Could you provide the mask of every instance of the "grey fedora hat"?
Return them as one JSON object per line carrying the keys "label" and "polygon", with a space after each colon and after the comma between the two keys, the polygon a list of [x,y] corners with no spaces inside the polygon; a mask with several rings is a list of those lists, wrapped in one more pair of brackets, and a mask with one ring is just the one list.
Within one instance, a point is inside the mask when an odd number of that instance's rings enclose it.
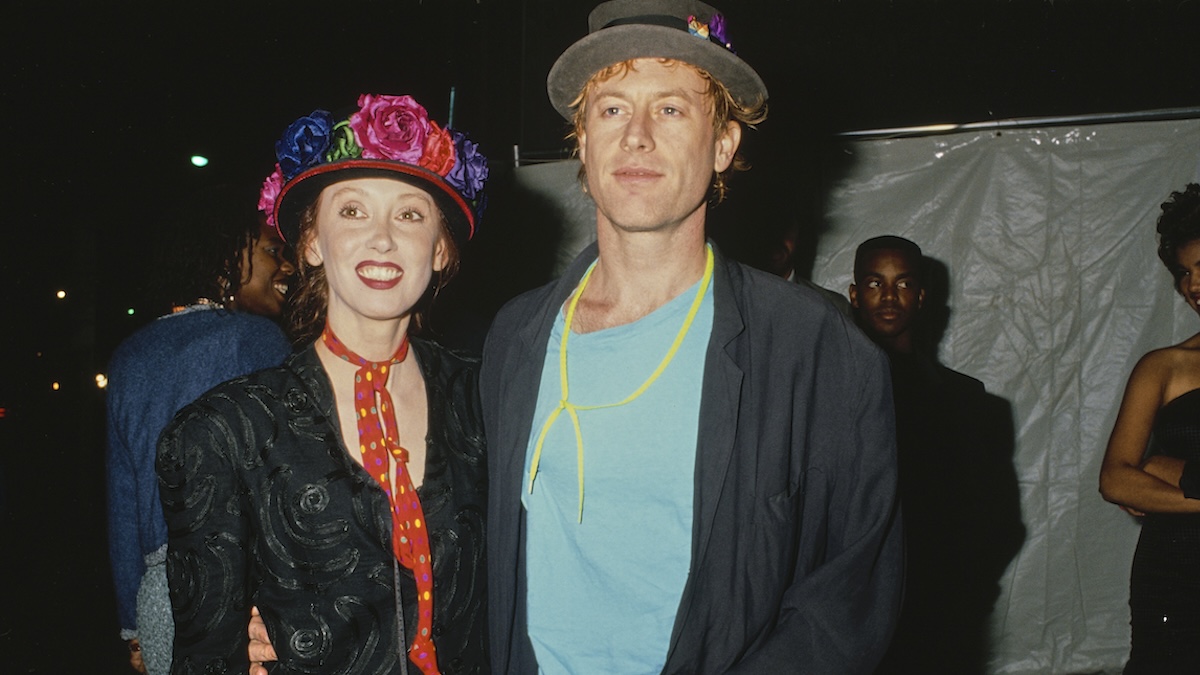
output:
{"label": "grey fedora hat", "polygon": [[671,58],[702,68],[726,86],[737,101],[747,103],[767,100],[767,90],[758,73],[733,52],[724,35],[724,19],[713,6],[693,0],[611,0],[598,5],[589,16],[589,34],[572,45],[560,56],[550,71],[547,81],[548,94],[553,106],[565,119],[572,119],[571,104],[594,73],[610,65],[635,58]]}

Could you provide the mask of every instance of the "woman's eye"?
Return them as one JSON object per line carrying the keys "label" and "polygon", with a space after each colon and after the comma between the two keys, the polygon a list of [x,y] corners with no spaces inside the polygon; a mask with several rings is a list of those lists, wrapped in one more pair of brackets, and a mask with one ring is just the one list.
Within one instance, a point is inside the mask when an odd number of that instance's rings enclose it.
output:
{"label": "woman's eye", "polygon": [[351,218],[355,218],[360,215],[360,211],[358,207],[353,205],[348,205],[342,207],[339,212],[340,216]]}
{"label": "woman's eye", "polygon": [[407,221],[418,221],[424,218],[422,213],[414,209],[410,209],[400,212],[399,219]]}

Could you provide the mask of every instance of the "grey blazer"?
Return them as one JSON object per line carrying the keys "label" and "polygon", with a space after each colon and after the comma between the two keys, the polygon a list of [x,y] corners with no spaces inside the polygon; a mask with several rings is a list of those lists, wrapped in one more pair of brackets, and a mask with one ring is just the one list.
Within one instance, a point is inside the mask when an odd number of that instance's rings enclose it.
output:
{"label": "grey blazer", "polygon": [[[705,368],[696,463],[691,569],[677,612],[664,673],[870,673],[886,649],[899,608],[903,575],[901,529],[897,501],[893,405],[886,357],[854,325],[814,291],[725,259],[718,251],[714,275],[715,318]],[[489,443],[489,629],[493,671],[499,673],[536,673],[536,660],[526,632],[523,512],[520,501],[521,478],[548,337],[557,312],[597,253],[594,245],[583,252],[559,281],[516,298],[501,310],[488,337],[480,380],[485,427]]]}

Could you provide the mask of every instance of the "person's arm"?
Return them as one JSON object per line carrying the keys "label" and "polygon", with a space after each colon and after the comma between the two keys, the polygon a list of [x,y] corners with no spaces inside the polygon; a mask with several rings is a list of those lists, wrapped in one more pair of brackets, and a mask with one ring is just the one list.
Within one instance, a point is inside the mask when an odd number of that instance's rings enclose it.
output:
{"label": "person's arm", "polygon": [[835,474],[826,477],[829,488],[820,505],[806,499],[801,517],[825,513],[822,561],[813,569],[805,569],[805,551],[798,551],[794,581],[783,596],[775,629],[730,671],[737,673],[770,673],[793,672],[843,674],[872,673],[887,647],[898,615],[903,585],[903,545],[897,494],[897,474],[893,404],[885,356],[880,352],[854,355],[863,359],[855,377],[859,398],[848,402],[845,415],[818,432],[831,460],[818,470]]}
{"label": "person's arm", "polygon": [[140,673],[145,672],[140,651],[136,622],[136,597],[145,566],[141,550],[137,506],[138,487],[132,455],[115,407],[119,397],[114,390],[108,400],[106,458],[108,537],[109,554],[117,605],[121,639],[125,641],[129,651],[131,666]]}
{"label": "person's arm", "polygon": [[1100,474],[1100,491],[1104,499],[1136,513],[1200,513],[1200,499],[1187,499],[1180,488],[1177,475],[1183,473],[1183,463],[1165,458],[1144,462],[1143,458],[1149,441],[1155,417],[1163,402],[1165,385],[1169,382],[1171,364],[1166,352],[1158,351],[1146,355],[1138,362],[1129,378],[1115,424],[1108,443]]}
{"label": "person's arm", "polygon": [[249,619],[247,560],[249,505],[241,498],[235,458],[245,454],[238,449],[252,435],[243,416],[219,408],[233,408],[229,401],[215,396],[186,407],[166,429],[158,443],[157,469],[160,480],[160,493],[169,533],[167,566],[175,625],[173,672],[243,672],[248,669],[246,625]]}

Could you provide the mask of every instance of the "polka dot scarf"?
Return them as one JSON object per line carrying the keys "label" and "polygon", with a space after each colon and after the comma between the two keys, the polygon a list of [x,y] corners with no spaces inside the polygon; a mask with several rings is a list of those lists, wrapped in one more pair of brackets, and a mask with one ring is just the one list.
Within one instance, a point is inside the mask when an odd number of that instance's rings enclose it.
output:
{"label": "polka dot scarf", "polygon": [[[418,616],[417,633],[408,651],[409,658],[426,675],[438,674],[435,649],[431,638],[432,620],[432,565],[429,541],[422,507],[407,467],[408,452],[395,441],[396,420],[391,397],[386,387],[390,365],[402,362],[407,357],[409,343],[406,337],[391,359],[381,362],[370,362],[351,351],[337,338],[327,324],[322,335],[323,342],[334,355],[359,366],[355,379],[354,394],[363,467],[376,479],[388,497],[392,507],[393,535],[393,550],[398,561],[413,572],[418,594]],[[394,483],[388,480],[389,454],[396,464]]]}

